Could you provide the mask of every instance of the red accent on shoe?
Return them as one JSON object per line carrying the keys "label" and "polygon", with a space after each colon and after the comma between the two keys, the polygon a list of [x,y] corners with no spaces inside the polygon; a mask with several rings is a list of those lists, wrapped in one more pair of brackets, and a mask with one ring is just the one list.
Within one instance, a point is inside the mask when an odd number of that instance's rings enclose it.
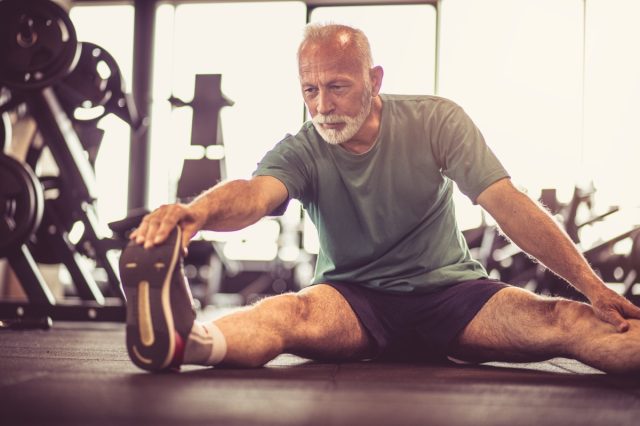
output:
{"label": "red accent on shoe", "polygon": [[170,370],[171,369],[179,370],[181,365],[182,365],[185,347],[185,343],[179,333],[176,330],[175,335],[175,348],[173,358],[169,366]]}

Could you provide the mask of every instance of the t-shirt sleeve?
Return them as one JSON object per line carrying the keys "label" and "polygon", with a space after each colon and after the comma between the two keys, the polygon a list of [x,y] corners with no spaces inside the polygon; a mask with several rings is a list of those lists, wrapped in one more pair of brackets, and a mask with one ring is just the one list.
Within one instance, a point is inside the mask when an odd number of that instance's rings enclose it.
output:
{"label": "t-shirt sleeve", "polygon": [[440,124],[434,127],[437,133],[432,135],[432,145],[443,174],[456,182],[460,190],[476,205],[477,198],[485,189],[498,180],[509,176],[507,171],[486,143],[480,131],[463,109],[454,103],[449,103],[442,113]]}
{"label": "t-shirt sleeve", "polygon": [[253,176],[271,176],[276,178],[284,184],[288,192],[288,198],[284,203],[271,213],[271,215],[282,215],[287,207],[288,201],[292,198],[304,201],[308,197],[311,179],[311,173],[308,166],[312,162],[304,160],[308,154],[304,150],[300,148],[295,138],[289,135],[268,152],[265,155],[260,161],[256,169],[253,173]]}

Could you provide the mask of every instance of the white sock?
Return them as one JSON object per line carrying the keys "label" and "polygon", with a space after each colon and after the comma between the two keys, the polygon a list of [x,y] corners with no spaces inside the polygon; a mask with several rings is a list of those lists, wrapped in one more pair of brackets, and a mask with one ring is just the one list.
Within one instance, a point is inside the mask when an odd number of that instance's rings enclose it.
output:
{"label": "white sock", "polygon": [[213,322],[203,323],[195,321],[189,336],[186,342],[183,358],[183,364],[210,365],[215,365],[221,362],[225,357],[227,350],[226,339],[218,327]]}

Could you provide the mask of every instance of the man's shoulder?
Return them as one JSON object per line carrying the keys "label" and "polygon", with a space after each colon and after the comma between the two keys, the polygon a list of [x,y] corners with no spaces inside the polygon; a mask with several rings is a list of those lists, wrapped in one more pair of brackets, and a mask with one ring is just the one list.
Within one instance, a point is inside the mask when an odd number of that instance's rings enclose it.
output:
{"label": "man's shoulder", "polygon": [[322,150],[323,146],[316,131],[311,121],[306,121],[296,133],[288,133],[274,146],[273,150],[281,152],[294,152],[303,155],[319,155],[318,151]]}
{"label": "man's shoulder", "polygon": [[432,95],[417,95],[395,94],[389,94],[385,93],[380,95],[383,102],[394,106],[410,108],[424,108],[432,110],[441,110],[445,111],[460,108],[458,104],[452,100],[444,97]]}
{"label": "man's shoulder", "polygon": [[296,133],[287,133],[279,142],[279,144],[296,145],[307,145],[316,137],[314,129],[311,121],[306,121]]}

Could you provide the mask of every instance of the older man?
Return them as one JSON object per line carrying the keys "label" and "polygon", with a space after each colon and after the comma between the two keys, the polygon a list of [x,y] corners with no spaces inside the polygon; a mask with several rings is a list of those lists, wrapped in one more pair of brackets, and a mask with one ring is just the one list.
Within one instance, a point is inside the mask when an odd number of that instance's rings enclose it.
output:
{"label": "older man", "polygon": [[[459,106],[449,100],[431,96],[399,96],[379,94],[384,70],[373,65],[368,40],[360,30],[340,25],[309,25],[298,51],[299,78],[303,97],[312,119],[295,135],[286,137],[265,155],[251,179],[230,181],[212,188],[189,204],[165,205],[145,217],[121,259],[121,274],[128,299],[127,346],[133,363],[152,372],[185,364],[260,366],[282,353],[291,353],[314,359],[351,360],[406,356],[427,360],[452,358],[472,362],[495,361],[536,361],[558,356],[572,357],[608,372],[640,371],[640,309],[607,288],[548,214],[516,188],[472,121]],[[248,308],[208,323],[196,322],[188,287],[181,270],[181,253],[195,233],[202,229],[225,231],[241,229],[270,214],[281,212],[290,198],[299,199],[318,229],[321,246],[313,284],[299,292],[269,297]],[[488,211],[513,242],[586,294],[592,305],[545,297],[488,278],[485,269],[472,258],[455,220],[452,193],[454,180],[465,195]]]}

